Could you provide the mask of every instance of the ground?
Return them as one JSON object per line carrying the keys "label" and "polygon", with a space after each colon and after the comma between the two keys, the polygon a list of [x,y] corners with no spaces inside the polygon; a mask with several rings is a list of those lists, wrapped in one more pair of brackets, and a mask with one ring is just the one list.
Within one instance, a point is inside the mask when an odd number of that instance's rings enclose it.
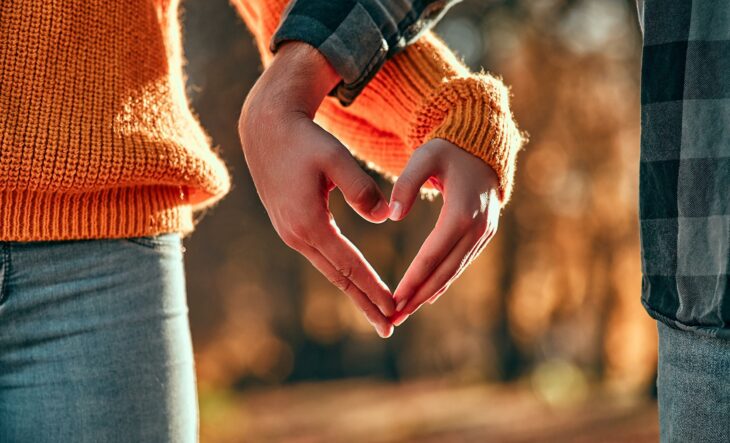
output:
{"label": "ground", "polygon": [[628,399],[624,396],[592,393],[561,406],[548,404],[531,389],[522,385],[496,386],[424,381],[397,384],[363,380],[340,382],[312,383],[269,389],[260,389],[235,395],[201,394],[201,442],[317,443],[322,442],[373,443],[439,443],[490,442],[518,443],[537,442],[573,442],[577,443],[612,442],[657,442],[658,438],[656,403],[647,399]]}

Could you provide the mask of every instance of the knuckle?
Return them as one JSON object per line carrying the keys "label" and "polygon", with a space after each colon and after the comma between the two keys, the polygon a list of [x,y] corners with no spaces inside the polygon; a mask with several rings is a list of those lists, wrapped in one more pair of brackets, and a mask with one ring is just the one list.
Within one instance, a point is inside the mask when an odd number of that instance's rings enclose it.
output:
{"label": "knuckle", "polygon": [[395,306],[391,299],[379,295],[375,295],[370,297],[373,304],[375,304],[379,308],[379,312],[382,312],[385,316],[390,316],[395,313]]}
{"label": "knuckle", "polygon": [[284,226],[276,230],[284,242],[290,247],[298,251],[307,245],[311,245],[314,243],[315,233],[317,226],[313,217],[292,216],[287,218],[292,221],[286,222]]}
{"label": "knuckle", "polygon": [[429,255],[422,258],[422,266],[424,270],[427,274],[432,272],[435,269],[439,262],[437,257],[432,255]]}
{"label": "knuckle", "polygon": [[376,188],[374,184],[371,180],[362,178],[357,180],[352,186],[355,191],[354,194],[354,198],[355,202],[365,205],[366,204],[375,204],[379,197]]}
{"label": "knuckle", "polygon": [[377,325],[382,326],[385,324],[382,319],[380,315],[380,311],[374,305],[369,302],[364,302],[361,308],[362,311],[365,316],[373,325]]}
{"label": "knuckle", "polygon": [[289,231],[303,242],[309,245],[313,245],[321,240],[327,230],[331,228],[330,220],[325,211],[312,211],[305,215],[300,215],[291,217],[292,222],[289,222]]}
{"label": "knuckle", "polygon": [[336,268],[336,272],[331,281],[336,287],[344,292],[346,292],[352,287],[352,283],[350,279],[354,270],[351,266],[345,265]]}
{"label": "knuckle", "polygon": [[402,193],[412,193],[417,191],[421,187],[415,181],[412,176],[408,174],[404,174],[398,178],[397,183],[398,187]]}
{"label": "knuckle", "polygon": [[336,274],[331,280],[332,284],[340,290],[344,292],[348,292],[352,285],[351,281],[347,278],[346,278],[339,274]]}
{"label": "knuckle", "polygon": [[374,316],[375,312],[375,308],[369,303],[365,302],[362,302],[360,308],[363,313],[364,313],[367,318],[372,319],[376,316]]}
{"label": "knuckle", "polygon": [[283,242],[289,247],[295,250],[300,250],[302,243],[298,236],[291,231],[283,231],[279,233],[279,235]]}
{"label": "knuckle", "polygon": [[475,219],[466,213],[463,212],[456,216],[455,220],[455,224],[458,229],[464,231],[470,230],[475,224]]}
{"label": "knuckle", "polygon": [[363,303],[363,306],[360,306],[361,311],[367,320],[374,326],[382,326],[382,323],[378,317],[377,313],[377,309],[373,307],[370,303]]}
{"label": "knuckle", "polygon": [[306,239],[310,237],[312,224],[308,220],[304,219],[300,219],[291,223],[289,230],[293,236],[299,239]]}
{"label": "knuckle", "polygon": [[353,267],[350,265],[342,265],[336,268],[337,272],[337,273],[344,278],[348,279],[352,276],[353,272]]}
{"label": "knuckle", "polygon": [[458,263],[451,264],[450,266],[445,266],[444,269],[441,269],[437,276],[436,280],[440,282],[440,285],[443,285],[455,278],[456,278],[461,271],[467,264],[470,254],[466,253],[460,256]]}
{"label": "knuckle", "polygon": [[322,164],[326,166],[334,166],[338,164],[342,161],[343,157],[343,151],[335,146],[329,146],[323,148],[318,151],[319,158]]}

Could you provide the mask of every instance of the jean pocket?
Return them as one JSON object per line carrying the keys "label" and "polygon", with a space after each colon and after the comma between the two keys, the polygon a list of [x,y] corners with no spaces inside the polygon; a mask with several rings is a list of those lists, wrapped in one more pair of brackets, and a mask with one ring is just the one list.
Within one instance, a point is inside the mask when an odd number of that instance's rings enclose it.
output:
{"label": "jean pocket", "polygon": [[124,239],[125,241],[153,250],[176,250],[183,251],[181,238],[179,233],[165,233],[153,236],[132,237]]}

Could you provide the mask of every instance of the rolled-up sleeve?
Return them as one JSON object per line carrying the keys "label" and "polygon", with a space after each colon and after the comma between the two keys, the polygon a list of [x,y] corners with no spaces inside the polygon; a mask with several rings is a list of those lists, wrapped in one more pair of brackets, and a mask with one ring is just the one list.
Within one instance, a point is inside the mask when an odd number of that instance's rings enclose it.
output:
{"label": "rolled-up sleeve", "polygon": [[387,60],[402,50],[437,22],[448,8],[461,0],[292,0],[287,9],[270,43],[273,53],[285,41],[302,41],[315,47],[325,56],[342,78],[341,82],[332,92],[344,106],[351,104]]}

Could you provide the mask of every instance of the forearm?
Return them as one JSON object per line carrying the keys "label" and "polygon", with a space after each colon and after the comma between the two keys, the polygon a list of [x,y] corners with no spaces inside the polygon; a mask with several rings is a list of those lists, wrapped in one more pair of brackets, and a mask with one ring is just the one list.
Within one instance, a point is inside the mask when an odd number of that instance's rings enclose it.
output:
{"label": "forearm", "polygon": [[[360,136],[359,144],[350,147],[361,157],[378,165],[391,158],[390,153],[370,148],[370,144],[377,147],[378,139],[383,134],[393,134],[401,140],[406,160],[417,147],[434,138],[446,139],[483,160],[498,174],[501,201],[506,202],[510,196],[516,155],[524,142],[509,107],[509,91],[499,79],[487,74],[473,74],[457,60],[453,53],[432,34],[428,34],[386,63],[353,104],[340,111],[329,100],[322,105],[322,124],[336,135],[349,132],[341,115],[346,112],[354,121],[368,121],[370,140]],[[389,173],[399,176],[399,165],[392,165]],[[336,123],[331,123],[332,116],[336,117]]]}
{"label": "forearm", "polygon": [[[509,199],[516,155],[522,144],[522,138],[509,108],[509,92],[502,82],[492,76],[471,74],[441,42],[428,32],[415,43],[386,63],[350,107],[344,108],[333,99],[326,100],[319,108],[318,122],[342,141],[360,158],[388,176],[398,176],[411,153],[420,145],[434,138],[445,138],[483,160],[495,170],[499,180],[500,198],[504,203]],[[266,66],[274,58],[267,45],[276,28],[287,2],[283,0],[233,0],[256,39]],[[324,75],[320,86],[323,90],[334,86],[331,76]]]}
{"label": "forearm", "polygon": [[406,0],[395,2],[376,0],[340,0],[334,3],[328,0],[231,0],[253,34],[265,65],[271,61],[273,52],[287,42],[298,41],[306,43],[315,48],[327,58],[341,77],[342,82],[337,89],[337,97],[348,105],[380,69],[386,58],[391,58],[416,40],[436,23],[450,7],[462,0]]}
{"label": "forearm", "polygon": [[460,0],[369,0],[292,0],[282,21],[271,41],[271,49],[276,51],[281,44],[288,41],[301,41],[309,44],[320,51],[334,66],[343,79],[332,93],[345,105],[352,103],[388,59],[402,51],[440,20],[448,8]]}

